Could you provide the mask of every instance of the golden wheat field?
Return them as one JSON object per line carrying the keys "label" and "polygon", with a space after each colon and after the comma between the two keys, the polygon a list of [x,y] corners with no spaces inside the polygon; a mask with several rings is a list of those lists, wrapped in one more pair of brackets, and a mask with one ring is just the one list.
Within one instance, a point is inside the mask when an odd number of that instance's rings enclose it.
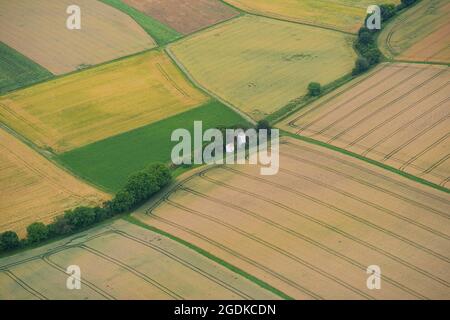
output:
{"label": "golden wheat field", "polygon": [[349,73],[353,67],[356,56],[352,48],[353,37],[337,32],[254,16],[244,16],[199,33],[173,44],[169,48],[173,54],[198,83],[224,100],[229,102],[255,119],[261,119],[282,107],[292,100],[305,94],[309,83],[314,81],[327,84]]}
{"label": "golden wheat field", "polygon": [[[98,1],[88,0],[79,0],[75,2],[71,0],[13,0],[0,0],[0,40],[50,71],[58,75],[142,51],[156,46],[154,40],[133,20],[125,14]],[[74,4],[78,5],[82,9],[81,30],[69,30],[66,26],[66,21],[69,16],[66,11],[69,6]]]}
{"label": "golden wheat field", "polygon": [[[209,167],[184,180],[155,207],[135,215],[142,221],[186,240],[254,275],[296,299],[450,299],[448,287],[450,281],[449,254],[449,225],[450,199],[448,194],[422,185],[343,154],[294,139],[286,139],[280,148],[280,173],[272,176],[260,176],[258,166],[244,165]],[[366,268],[370,265],[379,265],[382,271],[383,290],[368,290]]]}
{"label": "golden wheat field", "polygon": [[[0,260],[0,299],[56,299],[60,300],[105,299],[151,299],[156,300],[181,299],[228,299],[243,300],[256,299],[260,300],[271,299],[280,299],[276,295],[260,287],[254,283],[188,248],[156,232],[144,229],[122,220],[118,220],[105,226],[97,228],[46,246]],[[76,265],[80,268],[82,281],[80,290],[68,290],[66,286],[67,277],[66,270],[70,265]]]}
{"label": "golden wheat field", "polygon": [[[382,1],[360,0],[339,0],[335,1],[313,0],[280,0],[276,1],[270,0],[227,0],[225,1],[248,12],[296,22],[309,24],[349,32],[356,33],[363,23],[366,16],[368,6],[379,3]],[[392,0],[388,2],[398,4],[400,0]]]}
{"label": "golden wheat field", "polygon": [[450,97],[449,93],[450,71],[446,66],[407,64],[385,64],[361,79],[354,81],[335,92],[328,95],[283,121],[280,127],[284,129],[338,146],[387,164],[444,186],[448,186],[450,175],[450,158],[448,153],[450,146]]}
{"label": "golden wheat field", "polygon": [[165,54],[159,51],[153,51],[144,54],[87,70],[44,83],[0,97],[0,120],[41,147],[49,147],[58,152],[62,152],[161,120],[200,105],[209,99],[188,82]]}
{"label": "golden wheat field", "polygon": [[78,180],[65,171],[49,161],[0,127],[0,231],[13,230],[24,236],[26,227],[36,221],[51,222],[52,218],[61,214],[66,210],[83,205],[98,205],[109,198],[109,196]]}

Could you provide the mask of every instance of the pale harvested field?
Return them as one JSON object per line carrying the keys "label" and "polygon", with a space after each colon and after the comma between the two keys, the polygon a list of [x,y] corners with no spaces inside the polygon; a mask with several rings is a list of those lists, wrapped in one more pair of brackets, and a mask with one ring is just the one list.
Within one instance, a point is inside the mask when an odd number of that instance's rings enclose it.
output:
{"label": "pale harvested field", "polygon": [[209,99],[193,87],[164,53],[157,51],[153,51],[144,54],[87,70],[8,94],[0,98],[0,120],[41,147],[49,147],[58,152],[63,152],[158,121],[201,105]]}
{"label": "pale harvested field", "polygon": [[[44,247],[6,258],[0,259],[0,298],[5,299],[150,299],[154,300],[167,299],[278,299],[275,295],[188,248],[159,234],[120,220],[104,227],[100,227]],[[81,290],[66,290],[66,282],[68,276],[65,271],[69,265],[78,265],[81,271]]]}
{"label": "pale harvested field", "polygon": [[[155,47],[155,42],[131,17],[99,1],[87,0],[38,0],[0,0],[0,40],[47,69],[57,75],[73,71],[77,69],[111,60]],[[66,26],[66,21],[69,16],[65,10],[71,5],[78,5],[81,9],[81,30],[69,30]]]}
{"label": "pale harvested field", "polygon": [[[229,3],[244,10],[249,12],[296,22],[304,23],[356,33],[363,23],[366,16],[367,9],[369,5],[386,2],[384,1],[362,0],[336,0],[332,1],[322,0],[279,0],[275,1],[271,0],[225,0]],[[399,0],[390,0],[389,3],[399,3]]]}
{"label": "pale harvested field", "polygon": [[447,187],[450,174],[449,148],[450,138],[450,92],[449,88],[450,72],[448,67],[442,66],[402,64],[384,64],[360,80],[354,81],[312,104],[285,120],[279,126],[287,130],[344,148]]}
{"label": "pale harvested field", "polygon": [[203,31],[171,45],[170,50],[196,81],[204,87],[224,100],[229,102],[255,119],[260,119],[284,106],[290,101],[307,93],[307,86],[312,80],[325,85],[349,73],[353,67],[356,56],[352,48],[353,36],[343,34],[338,32],[254,16],[245,16],[222,24],[217,27]]}
{"label": "pale harvested field", "polygon": [[[280,172],[274,176],[260,176],[258,166],[223,166],[206,169],[187,179],[174,191],[148,212],[135,215],[142,221],[173,234],[202,248],[237,266],[297,299],[450,299],[450,265],[450,225],[449,220],[450,198],[447,194],[411,181],[400,176],[336,152],[289,138],[281,147]],[[382,290],[368,290],[366,268],[371,265],[380,265],[382,274]]]}
{"label": "pale harvested field", "polygon": [[0,231],[13,230],[24,236],[26,227],[35,221],[50,222],[54,216],[60,215],[66,210],[82,205],[97,205],[108,199],[109,196],[78,180],[43,157],[4,130],[0,128]]}
{"label": "pale harvested field", "polygon": [[423,1],[403,14],[384,29],[379,38],[379,44],[381,49],[385,55],[391,58],[408,61],[420,61],[450,63],[450,3],[446,0],[423,0]]}
{"label": "pale harvested field", "polygon": [[142,0],[122,0],[127,4],[165,24],[183,34],[188,34],[229,19],[237,15],[239,12],[217,0]]}

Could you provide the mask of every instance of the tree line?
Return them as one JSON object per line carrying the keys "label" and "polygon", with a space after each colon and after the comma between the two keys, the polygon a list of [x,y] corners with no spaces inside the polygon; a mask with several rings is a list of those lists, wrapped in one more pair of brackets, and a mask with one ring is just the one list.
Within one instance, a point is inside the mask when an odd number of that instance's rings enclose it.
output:
{"label": "tree line", "polygon": [[[355,64],[352,74],[357,75],[363,73],[379,63],[383,56],[377,45],[377,34],[382,30],[370,30],[367,28],[365,23],[363,27],[359,31],[354,45],[359,56]],[[383,4],[379,6],[381,10],[381,19],[383,23],[385,23],[397,15],[398,12],[418,2],[420,0],[401,0],[401,3],[397,6],[393,4]]]}
{"label": "tree line", "polygon": [[137,208],[172,181],[172,176],[169,168],[163,164],[152,164],[143,170],[130,176],[124,186],[111,200],[104,202],[101,206],[91,207],[82,206],[66,211],[63,215],[55,217],[52,223],[47,225],[41,222],[34,222],[27,227],[27,233],[26,238],[20,239],[14,231],[7,231],[0,234],[0,252],[4,252],[37,244],[46,240],[74,233],[78,231],[120,214],[129,212]]}

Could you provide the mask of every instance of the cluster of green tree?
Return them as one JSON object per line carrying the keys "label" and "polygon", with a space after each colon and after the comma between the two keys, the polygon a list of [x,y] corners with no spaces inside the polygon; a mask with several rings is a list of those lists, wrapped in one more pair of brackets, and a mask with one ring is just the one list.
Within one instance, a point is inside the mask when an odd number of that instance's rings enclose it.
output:
{"label": "cluster of green tree", "polygon": [[125,185],[115,196],[112,200],[106,201],[102,206],[96,207],[78,207],[74,209],[66,211],[63,215],[56,217],[53,222],[48,225],[40,222],[31,223],[27,228],[27,235],[25,239],[20,240],[16,233],[12,231],[7,231],[0,234],[0,252],[6,252],[18,248],[39,243],[43,241],[61,236],[70,234],[93,225],[116,215],[129,212],[141,205],[165,186],[171,182],[172,178],[171,172],[167,166],[162,164],[154,164],[141,171],[130,176]]}
{"label": "cluster of green tree", "polygon": [[[382,58],[382,54],[377,45],[377,35],[381,30],[374,29],[370,31],[367,27],[365,22],[364,26],[359,31],[355,44],[355,48],[357,51],[359,56],[355,64],[352,74],[357,75],[366,71],[380,62]],[[401,10],[416,3],[419,0],[402,0],[400,4],[396,6],[393,4],[384,4],[380,5],[382,23],[385,23],[391,19]]]}
{"label": "cluster of green tree", "polygon": [[316,97],[320,95],[322,92],[322,88],[320,83],[315,82],[311,82],[308,86],[308,95],[312,97]]}

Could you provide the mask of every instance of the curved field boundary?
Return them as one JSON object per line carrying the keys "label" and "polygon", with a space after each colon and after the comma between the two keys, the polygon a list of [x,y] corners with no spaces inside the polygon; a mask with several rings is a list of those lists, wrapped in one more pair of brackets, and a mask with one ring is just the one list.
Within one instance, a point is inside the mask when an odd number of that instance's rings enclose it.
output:
{"label": "curved field boundary", "polygon": [[200,274],[206,278],[214,282],[218,285],[231,291],[240,296],[244,299],[249,300],[253,298],[247,294],[209,273],[201,269],[187,261],[175,255],[168,251],[144,241],[131,235],[124,231],[116,230],[116,233],[135,242],[139,243],[155,250],[190,269],[195,272]]}
{"label": "curved field boundary", "polygon": [[[101,289],[90,281],[86,280],[87,279],[81,278],[81,283],[102,296],[106,299],[111,300],[116,300],[116,298]],[[51,253],[45,254],[41,259],[50,266],[66,275],[67,275],[66,270],[61,266],[57,264],[50,259],[50,256],[59,252],[60,251],[68,249],[66,248],[61,248],[61,249]]]}
{"label": "curved field boundary", "polygon": [[76,247],[84,250],[89,252],[94,255],[117,266],[126,270],[152,286],[155,287],[169,296],[176,300],[180,300],[184,298],[173,291],[163,285],[154,279],[151,278],[140,272],[134,268],[93,248],[85,244],[81,244]]}
{"label": "curved field boundary", "polygon": [[[439,38],[431,44],[423,40],[440,30],[445,34],[446,22],[449,16],[443,15],[437,18],[431,19],[427,16],[428,12],[432,9],[443,11],[448,4],[444,0],[437,9],[433,7],[437,1],[435,0],[422,0],[415,3],[410,7],[403,9],[397,17],[388,22],[383,31],[378,38],[379,47],[384,55],[390,60],[400,62],[426,63],[448,65],[448,61],[437,60],[433,62],[433,58],[441,52],[448,49],[448,47],[443,48],[429,56],[422,56],[411,57],[405,56],[405,52],[409,51],[414,46],[416,54],[429,48],[443,40]],[[394,48],[392,43],[394,36],[402,31],[405,25],[410,26],[418,25],[422,22],[418,20],[424,17],[428,20],[429,24],[422,24],[422,28],[419,32],[411,33],[415,30],[409,30],[410,33],[403,35],[403,42],[415,36],[415,42],[409,43],[409,47],[398,50]],[[438,21],[442,21],[439,25],[434,25],[434,29],[428,29],[428,26]],[[426,46],[422,49],[416,49],[421,43]],[[420,34],[420,31],[425,31],[429,34]]]}
{"label": "curved field boundary", "polygon": [[5,274],[21,287],[28,292],[36,297],[41,300],[48,300],[48,298],[46,296],[35,290],[22,280],[15,275],[14,273],[9,270],[3,270],[0,272],[3,272]]}

